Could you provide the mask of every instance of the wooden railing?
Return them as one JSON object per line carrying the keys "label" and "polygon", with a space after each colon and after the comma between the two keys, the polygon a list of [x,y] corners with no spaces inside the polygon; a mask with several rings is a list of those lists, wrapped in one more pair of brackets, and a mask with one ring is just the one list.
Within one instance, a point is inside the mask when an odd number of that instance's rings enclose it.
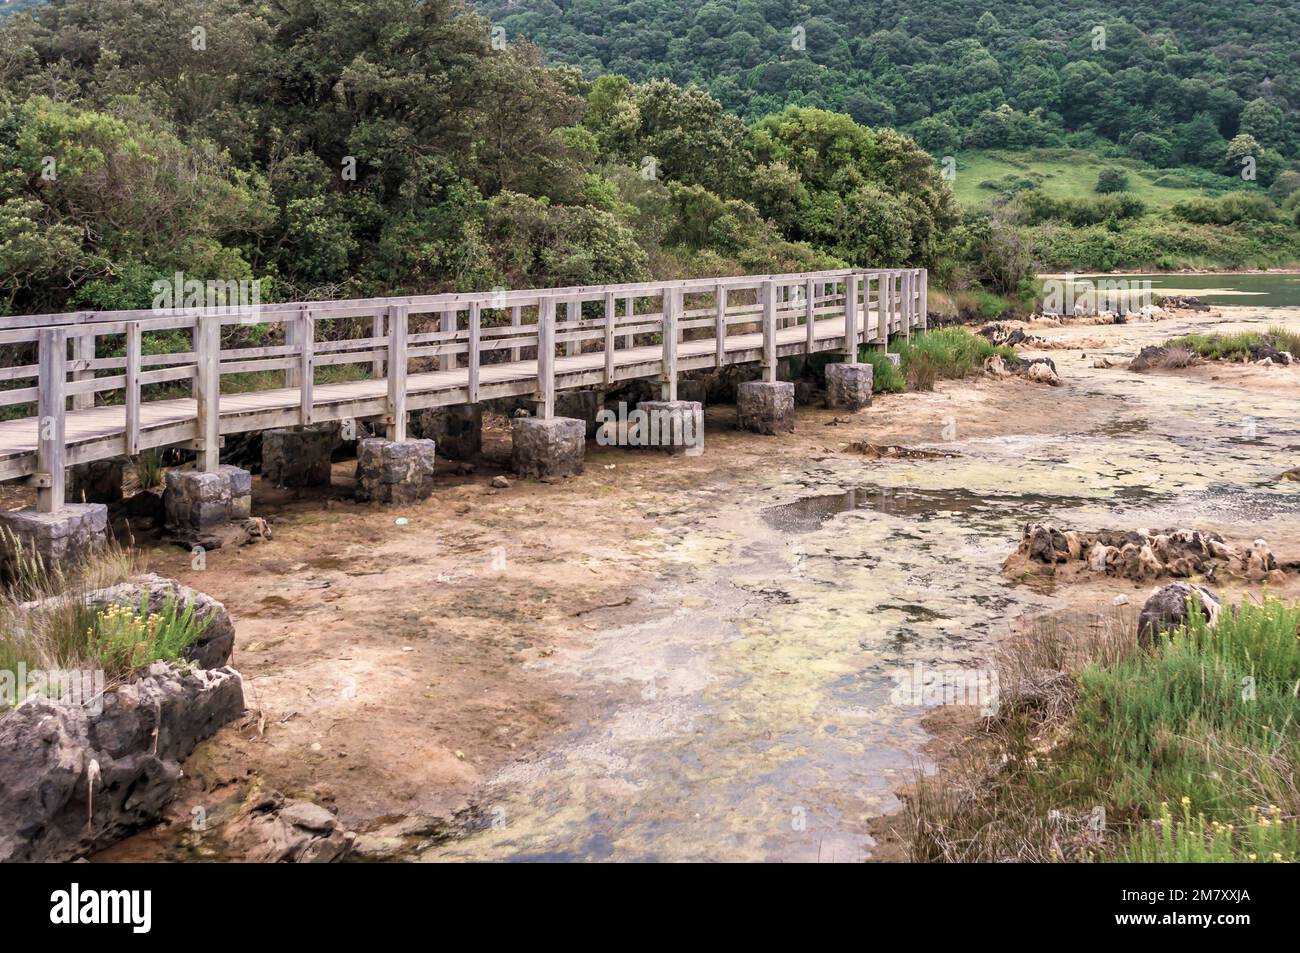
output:
{"label": "wooden railing", "polygon": [[[675,399],[680,343],[714,338],[716,365],[726,364],[728,336],[761,331],[765,379],[776,380],[778,331],[797,325],[807,326],[807,352],[815,350],[816,322],[843,317],[845,359],[856,360],[857,343],[885,346],[892,337],[926,327],[927,277],[920,269],[849,270],[580,287],[272,304],[199,310],[172,309],[0,317],[0,348],[36,347],[37,363],[0,368],[0,394],[0,408],[35,403],[39,438],[33,482],[38,487],[38,507],[49,512],[62,504],[68,401],[74,413],[112,402],[125,407],[118,453],[132,456],[153,443],[142,435],[141,411],[147,387],[188,383],[196,406],[196,437],[191,444],[203,469],[216,468],[220,446],[222,377],[282,371],[284,387],[298,389],[298,424],[314,423],[317,407],[314,389],[319,368],[360,364],[372,380],[386,379],[385,418],[389,439],[405,439],[410,362],[421,362],[424,370],[451,371],[445,387],[464,391],[466,402],[478,402],[482,367],[535,361],[538,414],[553,416],[557,359],[603,353],[603,382],[659,375],[666,399]],[[281,328],[283,344],[222,347],[222,328],[249,324]],[[146,354],[146,339],[156,345],[156,332],[188,331],[189,350]],[[340,338],[320,333],[324,322],[346,321],[365,336]],[[125,350],[121,356],[98,356],[105,338]]]}

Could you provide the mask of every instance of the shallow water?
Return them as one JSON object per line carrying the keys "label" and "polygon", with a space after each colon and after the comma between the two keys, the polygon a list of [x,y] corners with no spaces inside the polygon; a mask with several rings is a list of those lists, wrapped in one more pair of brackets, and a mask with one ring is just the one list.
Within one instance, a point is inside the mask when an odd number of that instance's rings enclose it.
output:
{"label": "shallow water", "polygon": [[[1192,295],[1213,306],[1243,306],[1267,308],[1300,307],[1300,274],[1268,273],[1182,274],[1155,273],[1122,276],[1129,281],[1150,281],[1152,292],[1164,295]],[[1114,276],[1080,275],[1080,280],[1087,278],[1105,278]]]}
{"label": "shallow water", "polygon": [[[483,830],[424,852],[422,860],[861,860],[870,855],[867,820],[897,807],[892,791],[925,764],[924,708],[897,691],[920,668],[927,676],[979,667],[1014,618],[1060,605],[1050,588],[1011,585],[998,571],[1028,521],[1051,520],[1079,528],[1193,526],[1242,536],[1295,537],[1300,530],[1300,485],[1276,482],[1300,445],[1300,395],[1286,397],[1090,365],[1094,354],[1124,355],[1205,322],[1171,322],[1095,331],[1129,340],[1088,354],[1054,350],[1068,390],[1093,395],[1098,411],[1066,432],[963,439],[933,443],[958,457],[883,462],[868,469],[848,455],[822,458],[767,477],[762,491],[664,537],[673,568],[647,598],[666,612],[654,621],[594,633],[585,647],[555,654],[538,665],[607,699],[602,716],[573,729],[547,756],[510,765],[482,793]],[[1300,323],[1300,315],[1253,311],[1232,316],[1235,323]]]}

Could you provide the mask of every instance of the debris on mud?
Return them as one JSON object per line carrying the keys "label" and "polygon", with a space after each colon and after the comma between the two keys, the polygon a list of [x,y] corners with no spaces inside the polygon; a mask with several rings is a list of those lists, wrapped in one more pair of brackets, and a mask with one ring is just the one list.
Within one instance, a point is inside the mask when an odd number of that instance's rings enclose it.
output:
{"label": "debris on mud", "polygon": [[874,459],[942,459],[955,458],[961,455],[955,452],[910,448],[897,445],[876,444],[864,441],[856,441],[847,445],[843,451],[847,453],[856,453]]}
{"label": "debris on mud", "polygon": [[1229,545],[1218,534],[1182,529],[1122,531],[1106,530],[1090,533],[1063,531],[1045,524],[1027,524],[1019,548],[1004,562],[1003,572],[1010,575],[1054,575],[1091,572],[1138,581],[1167,577],[1184,578],[1193,577],[1214,578],[1218,570],[1253,581],[1283,581],[1283,570],[1263,539],[1257,539],[1249,547]]}

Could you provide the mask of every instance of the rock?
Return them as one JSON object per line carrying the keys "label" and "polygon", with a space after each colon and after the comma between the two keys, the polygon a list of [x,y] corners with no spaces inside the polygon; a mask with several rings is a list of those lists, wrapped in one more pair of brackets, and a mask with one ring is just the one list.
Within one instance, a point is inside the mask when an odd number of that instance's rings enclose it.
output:
{"label": "rock", "polygon": [[1137,640],[1139,645],[1149,646],[1159,632],[1177,628],[1186,624],[1189,617],[1189,604],[1192,599],[1198,600],[1209,626],[1213,627],[1217,622],[1221,606],[1218,597],[1206,587],[1182,582],[1177,582],[1156,589],[1147,600],[1139,616]]}
{"label": "rock", "polygon": [[[126,605],[138,610],[144,603],[146,613],[159,612],[171,601],[181,609],[192,605],[196,620],[204,626],[197,640],[186,650],[185,659],[200,668],[207,669],[219,668],[229,663],[234,646],[235,629],[228,611],[222,603],[177,581],[149,573],[115,586],[86,593],[85,602],[99,610],[114,605]],[[40,603],[27,603],[21,608],[31,611]]]}
{"label": "rock", "polygon": [[1300,481],[1300,467],[1296,467],[1281,474],[1279,479],[1291,481]]}
{"label": "rock", "polygon": [[1166,347],[1153,346],[1142,347],[1138,355],[1129,363],[1129,369],[1135,371],[1141,371],[1156,367],[1161,366],[1170,353]]}
{"label": "rock", "polygon": [[15,566],[38,556],[47,568],[69,567],[102,550],[107,538],[108,513],[106,504],[89,503],[85,504],[66,504],[55,513],[41,513],[31,509],[0,511],[0,578],[16,574]]}
{"label": "rock", "polygon": [[223,833],[224,839],[251,862],[268,863],[329,863],[343,859],[351,850],[356,835],[346,830],[329,810],[312,802],[301,800],[286,801],[278,792],[272,792],[255,805],[247,815],[231,822]]}
{"label": "rock", "polygon": [[139,678],[104,694],[102,710],[40,697],[25,702],[0,717],[0,862],[67,861],[103,848],[159,819],[163,807],[173,798],[181,775],[180,763],[199,742],[242,714],[244,705],[240,675],[229,668],[191,671],[159,661]]}
{"label": "rock", "polygon": [[184,540],[194,540],[221,528],[224,524],[246,520],[251,516],[251,475],[249,471],[223,464],[214,471],[185,470],[175,469],[166,471],[164,497],[166,527]]}
{"label": "rock", "polygon": [[359,440],[357,461],[355,497],[360,502],[374,502],[389,505],[402,505],[422,502],[431,496],[434,488],[435,444],[433,440],[415,439],[398,442],[375,438]]}
{"label": "rock", "polygon": [[508,489],[511,485],[509,480],[505,476],[497,475],[491,481],[491,487],[498,489]]}
{"label": "rock", "polygon": [[462,404],[437,407],[411,413],[409,425],[409,436],[416,438],[434,440],[441,457],[459,461],[467,461],[476,458],[482,451],[483,404]]}
{"label": "rock", "polygon": [[1281,351],[1266,343],[1257,343],[1249,345],[1248,350],[1252,361],[1265,364],[1291,365],[1292,361],[1292,356],[1289,352]]}
{"label": "rock", "polygon": [[512,421],[512,471],[521,476],[533,476],[545,480],[580,474],[584,465],[587,427],[585,420],[557,416],[549,419],[517,418]]}
{"label": "rock", "polygon": [[1000,355],[993,355],[985,361],[984,371],[994,377],[1004,378],[1016,375],[1037,382],[1057,386],[1061,384],[1054,362],[1049,358],[1039,358],[1028,360],[1018,358],[1009,360]]}
{"label": "rock", "polygon": [[739,429],[770,435],[786,432],[793,432],[795,428],[795,400],[793,383],[786,382],[746,381],[737,386],[737,425]]}

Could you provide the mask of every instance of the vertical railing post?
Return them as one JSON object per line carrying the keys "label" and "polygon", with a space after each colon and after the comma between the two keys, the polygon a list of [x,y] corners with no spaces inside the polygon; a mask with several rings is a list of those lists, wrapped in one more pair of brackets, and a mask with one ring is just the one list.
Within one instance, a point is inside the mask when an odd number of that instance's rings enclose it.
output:
{"label": "vertical railing post", "polygon": [[725,364],[726,352],[727,318],[726,319],[728,290],[726,286],[719,284],[715,286],[715,363],[717,367],[721,367]]}
{"label": "vertical railing post", "polygon": [[141,387],[139,378],[141,370],[142,346],[142,332],[139,322],[129,322],[126,327],[125,398],[125,421],[123,453],[128,456],[135,456],[140,451],[140,415]]}
{"label": "vertical railing post", "polygon": [[538,377],[537,398],[537,416],[543,419],[550,419],[554,417],[555,396],[555,366],[556,300],[550,296],[539,299],[537,370]]}
{"label": "vertical railing post", "polygon": [[[440,331],[445,334],[450,333],[451,337],[441,342],[449,348],[454,348],[456,344],[455,335],[457,328],[457,311],[452,307],[441,314],[439,325]],[[439,370],[454,369],[459,366],[458,356],[454,352],[439,356],[438,364]]]}
{"label": "vertical railing post", "polygon": [[[372,321],[371,339],[382,339],[386,337],[385,313],[384,309],[377,309]],[[379,380],[385,378],[385,362],[383,356],[378,356],[373,359],[371,373],[372,379]],[[378,353],[380,345],[376,344],[371,347]]]}
{"label": "vertical railing post", "polygon": [[845,277],[845,315],[844,346],[845,362],[851,364],[857,363],[858,305],[859,275],[853,274]]}
{"label": "vertical railing post", "polygon": [[777,304],[777,286],[773,280],[765,280],[762,286],[762,330],[763,336],[762,365],[764,381],[774,384],[777,380],[776,316]]}
{"label": "vertical railing post", "polygon": [[[522,327],[522,306],[516,305],[512,307],[511,316],[511,325],[514,329]],[[510,358],[512,362],[520,362],[522,358],[522,348],[519,346],[513,346],[510,351]]]}
{"label": "vertical railing post", "polygon": [[920,273],[921,287],[921,328],[923,331],[928,330],[928,269],[922,269]]}
{"label": "vertical railing post", "polygon": [[616,345],[614,329],[616,318],[616,300],[613,292],[606,292],[604,302],[604,353],[605,359],[604,382],[607,386],[613,383],[616,366],[615,355]]}
{"label": "vertical railing post", "polygon": [[[572,299],[566,303],[566,321],[568,334],[576,336],[577,330],[576,324],[581,321],[582,307],[580,300]],[[581,341],[571,336],[565,343],[565,356],[577,356],[581,350]]]}
{"label": "vertical railing post", "polygon": [[893,307],[893,271],[887,271],[881,274],[881,295],[882,293],[880,322],[881,328],[880,341],[882,348],[887,351],[890,335]]}
{"label": "vertical railing post", "polygon": [[203,312],[196,318],[199,328],[195,383],[195,393],[198,420],[197,467],[204,472],[213,472],[220,466],[220,316],[214,313]]}
{"label": "vertical railing post", "polygon": [[901,279],[904,287],[902,317],[905,340],[910,340],[911,328],[915,307],[913,282],[914,272],[909,269],[903,272]]}
{"label": "vertical railing post", "polygon": [[816,284],[811,278],[806,281],[805,290],[806,353],[810,355],[814,352],[815,344],[816,302]]}
{"label": "vertical railing post", "polygon": [[680,288],[665,288],[663,295],[662,324],[662,339],[663,345],[661,375],[662,400],[674,402],[677,398],[677,369],[678,315],[681,309],[682,293]]}
{"label": "vertical railing post", "polygon": [[[629,325],[634,317],[635,309],[635,300],[634,296],[628,296],[625,300],[624,314],[625,318],[629,319]],[[624,336],[624,347],[630,349],[635,346],[635,335],[631,333]]]}
{"label": "vertical railing post", "polygon": [[[296,317],[284,319],[284,336],[285,346],[296,350],[290,352],[290,356],[297,356],[296,346],[299,323]],[[284,376],[284,386],[291,389],[299,387],[300,379],[300,365],[295,363],[285,368]],[[196,328],[195,341],[195,348],[197,352],[202,331]]]}
{"label": "vertical railing post", "polygon": [[[96,341],[93,333],[77,333],[72,339],[72,357],[74,368],[71,378],[75,383],[94,379],[94,370],[80,366],[96,358]],[[95,396],[93,391],[77,392],[72,395],[72,406],[73,410],[89,409],[95,407]],[[82,313],[77,316],[82,321],[88,321],[93,317],[93,313]]]}
{"label": "vertical railing post", "polygon": [[298,360],[300,400],[300,423],[305,426],[313,423],[314,393],[314,320],[309,309],[301,309],[297,321]]}
{"label": "vertical railing post", "polygon": [[469,308],[468,381],[468,402],[473,404],[478,402],[480,366],[481,303],[472,301]]}
{"label": "vertical railing post", "polygon": [[43,513],[55,513],[64,505],[65,487],[65,438],[66,416],[67,332],[65,327],[41,329],[38,340],[38,435],[35,484],[37,488],[37,511]]}
{"label": "vertical railing post", "polygon": [[388,313],[388,341],[386,422],[386,437],[389,441],[401,442],[406,440],[407,431],[406,410],[406,387],[408,363],[407,343],[409,310],[407,305],[390,306]]}

